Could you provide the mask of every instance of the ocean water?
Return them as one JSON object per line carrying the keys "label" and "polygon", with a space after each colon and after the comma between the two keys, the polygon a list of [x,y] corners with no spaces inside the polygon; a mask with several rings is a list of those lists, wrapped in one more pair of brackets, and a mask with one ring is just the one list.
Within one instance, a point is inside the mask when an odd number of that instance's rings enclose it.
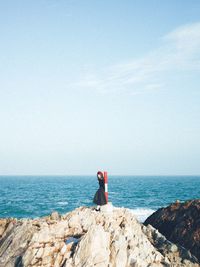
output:
{"label": "ocean water", "polygon": [[[55,210],[63,214],[72,210],[80,206],[93,206],[93,197],[98,187],[98,183],[95,175],[93,176],[0,176],[0,217],[13,217],[22,218],[26,217],[33,218],[48,215]],[[181,201],[192,199],[200,198],[200,176],[110,176],[108,183],[109,201],[116,207],[125,207],[130,209],[137,217],[141,222],[154,211],[161,207],[166,206],[178,199]]]}

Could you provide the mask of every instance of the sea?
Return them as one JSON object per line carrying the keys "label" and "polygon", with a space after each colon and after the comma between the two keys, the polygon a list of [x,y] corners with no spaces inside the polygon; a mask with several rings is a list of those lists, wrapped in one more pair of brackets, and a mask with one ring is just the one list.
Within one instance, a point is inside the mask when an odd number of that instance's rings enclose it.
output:
{"label": "sea", "polygon": [[[98,188],[98,182],[96,176],[69,176],[0,176],[0,218],[10,217],[23,218],[34,218],[48,215],[54,211],[64,214],[78,207],[83,206],[91,207],[94,206],[93,199],[94,195]],[[200,176],[108,176],[108,196],[109,200],[115,208],[123,207],[128,209],[142,222],[157,209],[164,207],[178,200],[183,201],[200,198]]]}

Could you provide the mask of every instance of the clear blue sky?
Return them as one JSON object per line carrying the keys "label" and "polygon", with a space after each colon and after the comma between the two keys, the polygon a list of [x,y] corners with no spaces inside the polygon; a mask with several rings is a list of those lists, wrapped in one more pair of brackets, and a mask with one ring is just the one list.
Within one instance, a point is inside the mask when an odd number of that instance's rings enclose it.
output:
{"label": "clear blue sky", "polygon": [[57,0],[11,1],[0,1],[0,170],[0,174],[94,174],[98,169],[107,171],[111,174],[167,175],[172,174],[200,174],[200,1],[194,0],[156,0],[129,0],[125,1],[113,0]]}

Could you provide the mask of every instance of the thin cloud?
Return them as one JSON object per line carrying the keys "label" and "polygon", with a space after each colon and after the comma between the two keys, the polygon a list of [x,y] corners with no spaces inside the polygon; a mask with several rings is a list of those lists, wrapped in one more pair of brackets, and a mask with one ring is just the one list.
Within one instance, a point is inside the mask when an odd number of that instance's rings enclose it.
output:
{"label": "thin cloud", "polygon": [[171,71],[187,71],[189,70],[200,71],[200,22],[197,23],[189,24],[178,28],[169,33],[161,38],[162,43],[159,48],[139,59],[111,66],[98,72],[91,72],[89,69],[85,74],[82,80],[73,84],[74,85],[82,88],[95,89],[101,92],[108,92],[125,91],[129,92],[133,95],[137,95],[141,90],[141,92],[163,88],[167,74]]}

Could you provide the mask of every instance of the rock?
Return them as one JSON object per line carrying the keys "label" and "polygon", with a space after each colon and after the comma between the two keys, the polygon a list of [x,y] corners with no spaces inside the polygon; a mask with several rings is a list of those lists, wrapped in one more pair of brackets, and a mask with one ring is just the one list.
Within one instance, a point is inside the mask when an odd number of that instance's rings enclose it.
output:
{"label": "rock", "polygon": [[157,229],[170,241],[184,247],[188,250],[200,260],[200,200],[190,200],[192,201],[187,201],[183,203],[177,201],[165,208],[161,208],[150,216],[144,223],[145,225],[150,224]]}
{"label": "rock", "polygon": [[51,213],[53,214],[50,215],[50,219],[53,220],[60,220],[61,217],[58,212],[55,211]]}
{"label": "rock", "polygon": [[79,228],[80,226],[80,218],[78,214],[74,214],[76,215],[71,216],[71,218],[69,218],[68,224],[70,228]]}
{"label": "rock", "polygon": [[0,240],[4,232],[8,226],[11,221],[10,219],[1,219],[0,222]]}
{"label": "rock", "polygon": [[[161,252],[161,253],[165,258],[165,262],[167,258],[167,260],[170,267],[171,265],[169,264],[172,264],[172,266],[180,267],[185,266],[199,266],[198,261],[194,256],[186,252],[189,252],[184,248],[180,246],[174,244],[168,240],[153,227],[151,225],[147,225],[147,227],[144,226],[143,229],[144,232],[150,241],[157,250]],[[184,262],[190,262],[191,265],[182,265],[182,262],[186,261]]]}
{"label": "rock", "polygon": [[101,206],[100,211],[103,212],[108,213],[112,213],[113,211],[113,206],[111,202],[109,202],[105,205]]}
{"label": "rock", "polygon": [[39,258],[37,259],[42,258],[44,250],[42,246],[41,248],[39,248],[36,254],[36,258]]}
{"label": "rock", "polygon": [[[52,258],[49,254],[48,256],[45,256],[42,261],[43,266],[44,265],[48,265],[52,266],[53,261],[52,263]],[[34,265],[36,265],[35,263]],[[32,263],[32,265],[33,265],[33,264]]]}
{"label": "rock", "polygon": [[[145,226],[138,222],[134,216],[128,209],[122,208],[113,208],[98,212],[91,208],[81,207],[61,216],[55,213],[49,216],[32,220],[23,219],[19,220],[13,219],[0,219],[0,227],[1,231],[0,244],[0,267],[27,267],[31,266],[60,267],[103,267],[107,266],[112,267],[172,267],[199,267],[195,257],[187,250],[166,239],[160,232],[150,225]],[[173,210],[178,210],[176,204]]]}
{"label": "rock", "polygon": [[64,255],[67,250],[67,246],[68,245],[64,244],[60,252],[61,255]]}
{"label": "rock", "polygon": [[29,241],[32,237],[34,232],[34,228],[31,224],[26,221],[23,222],[19,221],[15,223],[11,222],[10,222],[3,235],[1,239],[0,246],[0,267],[4,267],[10,264],[10,266],[14,266],[15,262],[21,254],[24,254]]}
{"label": "rock", "polygon": [[99,266],[103,264],[103,266],[108,266],[109,260],[109,235],[108,233],[104,231],[103,227],[99,225],[95,225],[90,228],[81,241],[78,245],[75,252],[73,261],[75,266],[79,267],[84,266],[88,266],[92,265]]}
{"label": "rock", "polygon": [[60,267],[61,266],[61,262],[63,258],[60,254],[58,254],[55,259],[54,263],[54,267]]}
{"label": "rock", "polygon": [[115,267],[126,266],[127,262],[127,244],[126,239],[123,235],[119,235],[115,241],[114,239],[111,245],[111,262]]}

